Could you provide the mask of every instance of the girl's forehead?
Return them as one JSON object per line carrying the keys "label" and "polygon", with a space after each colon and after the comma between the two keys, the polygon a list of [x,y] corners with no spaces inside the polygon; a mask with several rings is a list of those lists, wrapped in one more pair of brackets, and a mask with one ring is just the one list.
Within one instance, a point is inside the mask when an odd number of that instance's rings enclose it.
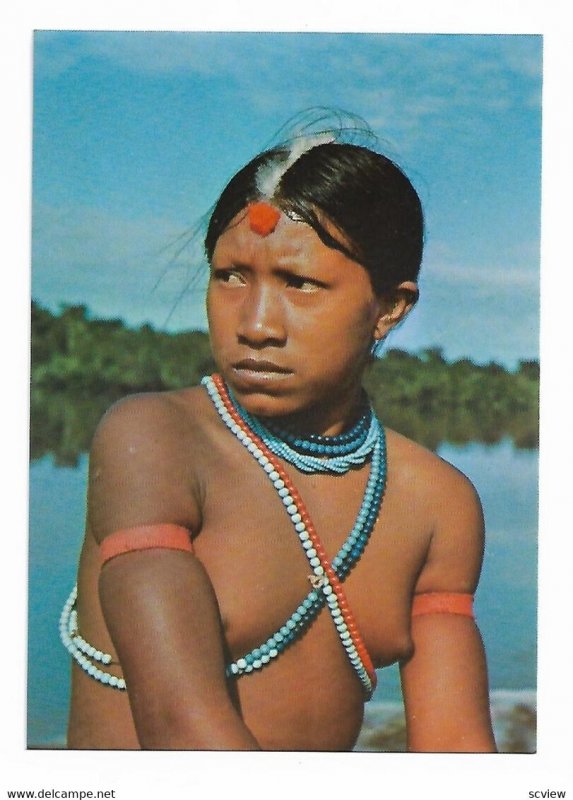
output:
{"label": "girl's forehead", "polygon": [[245,261],[265,255],[271,256],[275,259],[289,260],[332,257],[334,251],[322,242],[312,227],[301,221],[294,221],[282,213],[274,230],[266,235],[262,235],[252,229],[247,216],[243,211],[219,237],[214,252],[214,260],[228,258]]}

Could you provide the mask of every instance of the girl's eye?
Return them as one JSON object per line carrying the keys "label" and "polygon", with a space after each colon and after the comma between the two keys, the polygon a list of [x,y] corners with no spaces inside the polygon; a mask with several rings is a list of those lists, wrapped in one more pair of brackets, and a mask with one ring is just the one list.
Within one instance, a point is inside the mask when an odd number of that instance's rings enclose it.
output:
{"label": "girl's eye", "polygon": [[288,277],[287,282],[289,286],[303,292],[310,293],[319,291],[320,288],[322,288],[322,284],[318,281],[301,276],[292,275]]}
{"label": "girl's eye", "polygon": [[233,286],[243,285],[244,279],[239,271],[231,269],[214,269],[211,277],[218,282]]}

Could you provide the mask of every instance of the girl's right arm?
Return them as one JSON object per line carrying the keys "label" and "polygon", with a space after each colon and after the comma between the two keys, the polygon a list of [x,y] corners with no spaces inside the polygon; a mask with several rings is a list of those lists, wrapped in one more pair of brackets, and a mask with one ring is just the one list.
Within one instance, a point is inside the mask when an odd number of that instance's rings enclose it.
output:
{"label": "girl's right arm", "polygon": [[[190,552],[155,548],[128,552],[110,559],[102,567],[99,583],[102,610],[126,679],[130,704],[140,745],[145,749],[258,749],[258,744],[242,720],[230,696],[225,675],[224,642],[217,600],[210,580],[200,561]],[[173,523],[197,532],[201,523],[199,493],[190,473],[184,430],[189,429],[189,413],[168,396],[146,395],[127,399],[113,408],[99,426],[92,449],[88,498],[88,524],[99,544],[117,530],[140,527]]]}

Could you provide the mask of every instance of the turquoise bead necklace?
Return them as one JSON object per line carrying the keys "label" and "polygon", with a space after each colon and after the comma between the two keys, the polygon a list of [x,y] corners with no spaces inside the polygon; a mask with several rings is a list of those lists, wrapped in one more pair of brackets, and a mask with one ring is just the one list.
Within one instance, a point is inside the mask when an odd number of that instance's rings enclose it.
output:
{"label": "turquoise bead necklace", "polygon": [[[362,397],[361,412],[355,425],[348,430],[334,436],[326,436],[313,433],[309,433],[303,438],[291,430],[285,425],[279,425],[272,419],[266,419],[265,426],[269,432],[300,454],[316,456],[317,455],[330,457],[347,455],[355,451],[364,444],[371,422],[372,410],[365,397]],[[230,390],[228,390],[235,404],[238,405]]]}
{"label": "turquoise bead necklace", "polygon": [[357,423],[349,432],[332,437],[314,435],[304,438],[292,434],[280,427],[273,425],[272,421],[265,424],[241,407],[227,387],[228,394],[237,412],[246,424],[265,444],[274,454],[292,464],[301,471],[307,473],[320,473],[343,474],[352,468],[363,464],[371,455],[380,436],[380,425],[370,406],[367,407]]}

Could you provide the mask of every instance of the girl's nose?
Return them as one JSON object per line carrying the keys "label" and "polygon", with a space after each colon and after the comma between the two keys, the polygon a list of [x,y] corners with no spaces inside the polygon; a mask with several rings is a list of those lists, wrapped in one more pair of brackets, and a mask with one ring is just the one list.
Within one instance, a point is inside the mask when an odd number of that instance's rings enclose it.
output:
{"label": "girl's nose", "polygon": [[286,337],[281,302],[272,288],[259,286],[253,288],[244,299],[237,331],[238,338],[245,343],[258,347],[264,346],[269,344],[278,345],[284,344]]}

